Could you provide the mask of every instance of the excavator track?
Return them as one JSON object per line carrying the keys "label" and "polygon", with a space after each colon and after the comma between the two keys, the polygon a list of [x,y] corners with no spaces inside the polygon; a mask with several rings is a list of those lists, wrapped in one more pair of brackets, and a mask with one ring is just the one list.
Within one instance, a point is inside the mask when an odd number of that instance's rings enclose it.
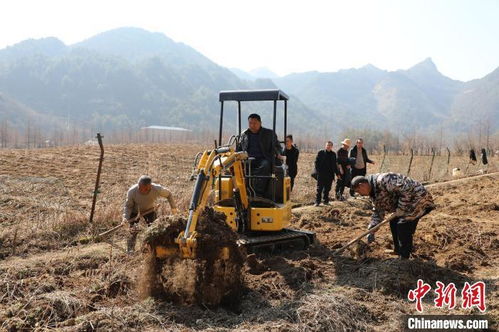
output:
{"label": "excavator track", "polygon": [[239,240],[237,242],[239,246],[246,248],[248,252],[252,252],[254,249],[261,248],[273,248],[277,246],[283,247],[296,245],[298,242],[304,249],[306,248],[315,241],[315,233],[301,230],[283,229],[282,231],[269,233],[268,232],[245,235],[241,235]]}

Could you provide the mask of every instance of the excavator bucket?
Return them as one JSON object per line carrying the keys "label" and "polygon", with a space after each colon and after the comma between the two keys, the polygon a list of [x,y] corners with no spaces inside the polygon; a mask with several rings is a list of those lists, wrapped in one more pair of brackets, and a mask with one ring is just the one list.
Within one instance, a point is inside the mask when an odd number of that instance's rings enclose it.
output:
{"label": "excavator bucket", "polygon": [[186,240],[183,236],[186,220],[180,217],[171,217],[157,220],[146,233],[144,240],[145,263],[144,274],[141,281],[142,285],[143,295],[164,298],[175,303],[188,305],[197,304],[213,307],[223,303],[235,301],[239,298],[242,287],[241,271],[245,257],[237,244],[237,236],[226,223],[224,214],[215,212],[212,208],[206,208],[201,215],[195,231]]}
{"label": "excavator bucket", "polygon": [[170,216],[165,218],[161,218],[148,229],[143,240],[143,251],[152,255],[160,259],[165,259],[169,257],[177,257],[179,254],[179,246],[176,242],[177,237],[183,230],[185,226],[185,222],[183,219]]}

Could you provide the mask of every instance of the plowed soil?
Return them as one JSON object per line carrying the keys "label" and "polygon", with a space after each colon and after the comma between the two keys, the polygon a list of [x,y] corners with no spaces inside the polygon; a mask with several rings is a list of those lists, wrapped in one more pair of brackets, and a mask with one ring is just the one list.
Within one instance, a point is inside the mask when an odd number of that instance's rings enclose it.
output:
{"label": "plowed soil", "polygon": [[[358,198],[319,207],[309,206],[309,174],[298,175],[293,199],[300,207],[293,209],[292,227],[316,232],[318,242],[305,251],[262,251],[251,256],[241,269],[242,285],[240,298],[232,303],[215,306],[199,304],[188,305],[150,297],[142,299],[139,287],[142,267],[146,258],[142,254],[128,255],[124,252],[126,230],[117,231],[104,242],[85,242],[80,239],[118,224],[126,190],[142,174],[147,173],[174,192],[184,218],[193,183],[187,181],[195,154],[201,148],[192,146],[107,146],[94,225],[87,224],[96,172],[98,151],[94,146],[37,150],[0,150],[0,330],[28,330],[50,328],[71,331],[121,331],[125,330],[208,331],[399,331],[403,315],[416,313],[415,304],[407,300],[407,292],[421,279],[433,287],[423,301],[424,314],[479,314],[478,309],[462,309],[460,292],[465,282],[485,281],[487,313],[496,323],[499,318],[498,280],[499,260],[499,175],[495,174],[427,186],[437,202],[437,209],[420,221],[415,236],[415,258],[404,262],[391,254],[392,243],[389,227],[381,228],[371,246],[362,242],[338,256],[334,251],[365,230],[369,221],[371,207],[368,201]],[[455,284],[458,290],[456,309],[436,308],[434,302],[436,281]],[[169,214],[168,203],[162,202],[158,212],[164,216]],[[304,155],[301,162],[309,162],[313,157]],[[491,157],[492,166],[499,162]],[[185,273],[185,284],[191,275]],[[300,170],[310,165],[300,164]]]}

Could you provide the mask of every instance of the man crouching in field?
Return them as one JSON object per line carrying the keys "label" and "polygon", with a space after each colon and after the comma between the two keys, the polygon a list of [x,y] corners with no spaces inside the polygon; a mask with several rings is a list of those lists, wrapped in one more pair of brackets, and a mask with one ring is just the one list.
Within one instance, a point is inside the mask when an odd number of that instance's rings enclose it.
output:
{"label": "man crouching in field", "polygon": [[[359,194],[363,196],[370,196],[374,206],[373,213],[368,229],[372,228],[379,224],[384,218],[386,212],[395,213],[396,218],[390,221],[390,226],[394,244],[394,252],[404,259],[409,258],[413,248],[413,238],[419,219],[433,210],[435,207],[431,194],[426,190],[422,184],[412,179],[401,174],[391,173],[382,173],[365,176],[358,176],[353,179],[351,184],[353,189]],[[370,233],[367,237],[368,244],[375,240],[374,233]]]}
{"label": "man crouching in field", "polygon": [[173,214],[178,214],[178,210],[173,199],[171,192],[167,189],[158,184],[152,183],[152,179],[148,176],[143,175],[139,179],[138,183],[132,186],[128,191],[124,208],[123,221],[128,223],[129,221],[131,233],[127,243],[127,250],[129,253],[134,252],[137,235],[136,225],[139,221],[137,216],[141,215],[149,226],[157,217],[155,209],[155,202],[157,198],[162,197],[167,198],[168,200]]}

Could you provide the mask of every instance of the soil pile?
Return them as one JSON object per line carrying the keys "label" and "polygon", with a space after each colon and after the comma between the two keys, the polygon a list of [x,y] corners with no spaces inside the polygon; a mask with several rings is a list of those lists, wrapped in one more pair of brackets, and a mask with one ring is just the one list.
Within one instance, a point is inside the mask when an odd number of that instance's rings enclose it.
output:
{"label": "soil pile", "polygon": [[[243,283],[241,269],[244,263],[244,257],[237,245],[237,236],[226,223],[224,214],[218,213],[207,207],[200,215],[196,229],[197,237],[196,259],[184,259],[177,255],[163,259],[155,258],[150,252],[146,256],[143,277],[140,283],[143,296],[153,296],[167,299],[175,303],[187,305],[197,304],[212,307],[222,304],[233,304],[239,302]],[[156,221],[150,228],[145,236],[144,243],[153,247],[157,245],[172,246],[179,233],[185,229],[186,220],[178,217],[169,217]]]}

